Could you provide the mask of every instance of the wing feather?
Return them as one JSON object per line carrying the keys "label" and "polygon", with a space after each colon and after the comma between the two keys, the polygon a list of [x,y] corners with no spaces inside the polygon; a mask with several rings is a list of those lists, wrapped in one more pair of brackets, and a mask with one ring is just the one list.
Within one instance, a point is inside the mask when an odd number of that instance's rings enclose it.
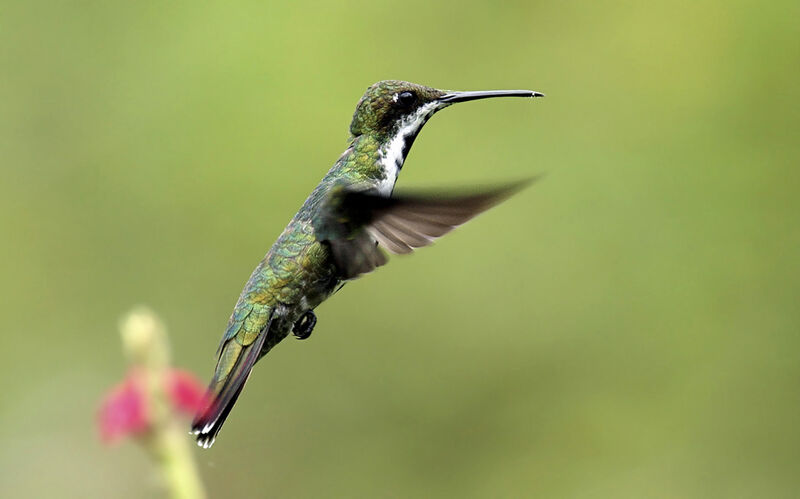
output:
{"label": "wing feather", "polygon": [[463,195],[428,194],[424,195],[400,195],[388,198],[371,191],[358,189],[352,186],[338,185],[332,188],[320,213],[312,222],[318,239],[330,242],[334,259],[345,280],[373,270],[387,261],[380,248],[395,254],[407,254],[418,248],[430,245],[437,239],[515,193],[531,181],[525,181]]}
{"label": "wing feather", "polygon": [[406,254],[414,250],[403,241],[402,237],[399,237],[387,224],[377,223],[378,224],[373,224],[367,228],[367,232],[375,238],[379,245],[396,254]]}

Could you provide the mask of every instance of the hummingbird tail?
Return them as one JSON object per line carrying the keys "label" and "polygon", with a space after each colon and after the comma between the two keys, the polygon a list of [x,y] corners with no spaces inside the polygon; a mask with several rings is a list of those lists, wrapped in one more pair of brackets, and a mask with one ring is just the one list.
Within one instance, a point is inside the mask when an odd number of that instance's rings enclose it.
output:
{"label": "hummingbird tail", "polygon": [[[246,382],[264,344],[265,339],[268,333],[264,329],[253,343],[247,346],[243,346],[234,339],[229,340],[222,349],[214,376],[209,386],[205,405],[196,415],[192,424],[192,432],[196,437],[197,444],[205,449],[212,446],[221,428],[234,405]],[[234,359],[232,366],[225,360]]]}

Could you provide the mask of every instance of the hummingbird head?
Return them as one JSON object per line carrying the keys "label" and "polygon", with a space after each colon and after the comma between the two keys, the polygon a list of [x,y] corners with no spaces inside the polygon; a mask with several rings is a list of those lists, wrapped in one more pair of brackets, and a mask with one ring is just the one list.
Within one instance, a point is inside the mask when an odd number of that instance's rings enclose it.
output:
{"label": "hummingbird head", "polygon": [[544,94],[527,90],[507,90],[464,92],[445,91],[404,81],[387,80],[376,83],[369,87],[358,103],[351,123],[350,132],[355,137],[366,134],[374,136],[388,149],[385,153],[391,155],[398,168],[400,168],[417,135],[423,126],[434,113],[455,103],[487,98],[508,96],[525,97],[540,97]]}
{"label": "hummingbird head", "polygon": [[437,110],[436,102],[445,92],[433,88],[402,81],[387,80],[376,83],[367,89],[357,105],[350,128],[351,133],[355,136],[366,134],[374,134],[380,137],[391,137],[404,125],[408,126],[418,121],[418,129],[422,126],[425,120]]}

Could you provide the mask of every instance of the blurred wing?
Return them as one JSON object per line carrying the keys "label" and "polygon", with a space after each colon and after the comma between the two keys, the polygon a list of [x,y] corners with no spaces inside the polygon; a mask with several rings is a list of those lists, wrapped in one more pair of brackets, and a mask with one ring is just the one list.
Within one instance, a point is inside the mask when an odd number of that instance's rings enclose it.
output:
{"label": "blurred wing", "polygon": [[375,243],[394,254],[407,254],[417,248],[430,245],[436,239],[515,193],[531,181],[524,181],[474,193],[461,195],[401,195],[389,198],[377,195],[372,192],[344,187],[338,187],[331,190],[325,206],[314,223],[318,238],[330,242],[335,261],[348,280],[386,263],[386,258]]}

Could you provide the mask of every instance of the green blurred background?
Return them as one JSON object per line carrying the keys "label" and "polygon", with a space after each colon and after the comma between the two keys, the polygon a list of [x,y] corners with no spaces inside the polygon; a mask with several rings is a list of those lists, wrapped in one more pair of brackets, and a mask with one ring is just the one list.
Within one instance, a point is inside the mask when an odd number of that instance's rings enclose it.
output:
{"label": "green blurred background", "polygon": [[800,489],[800,337],[800,200],[799,2],[517,2],[491,3],[255,2],[33,2],[3,2],[0,18],[0,277],[0,336],[2,343],[0,422],[0,496],[141,497],[158,493],[151,468],[140,448],[128,442],[109,450],[99,442],[93,420],[98,399],[125,371],[116,323],[135,304],[150,304],[169,325],[176,363],[208,379],[219,337],[245,279],[305,197],[345,147],[349,119],[363,90],[378,79],[403,79],[447,89],[531,88],[548,94],[542,101],[498,100],[459,105],[436,116],[421,134],[401,176],[399,187],[473,185],[546,173],[544,180],[436,244],[351,284],[317,310],[320,324],[306,343],[288,339],[260,363],[214,449],[196,453],[212,497],[795,497]]}

